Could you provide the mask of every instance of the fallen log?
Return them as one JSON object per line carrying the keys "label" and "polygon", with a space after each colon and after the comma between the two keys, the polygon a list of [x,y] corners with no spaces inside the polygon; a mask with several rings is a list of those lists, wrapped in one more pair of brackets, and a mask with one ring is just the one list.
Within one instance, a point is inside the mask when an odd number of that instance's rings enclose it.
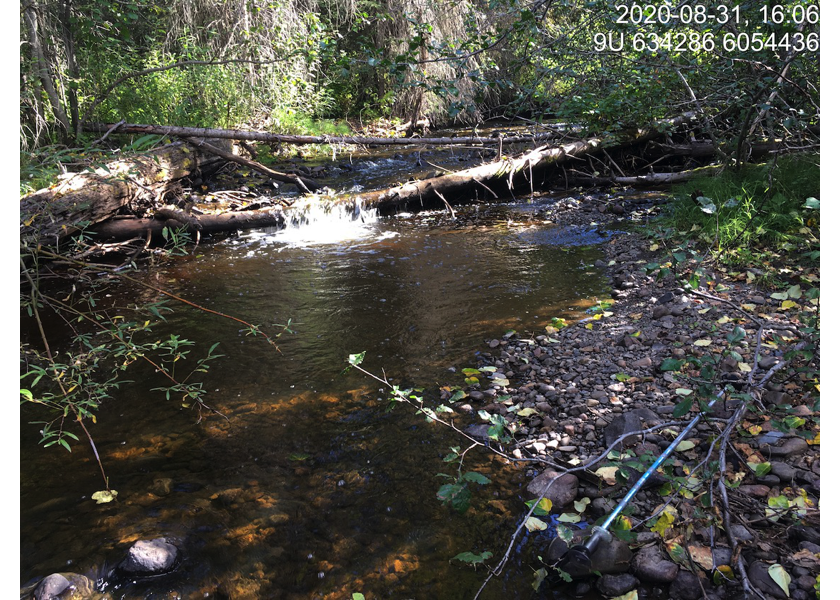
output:
{"label": "fallen log", "polygon": [[570,175],[563,179],[570,185],[585,185],[594,186],[617,185],[637,186],[641,187],[662,185],[685,182],[704,173],[708,173],[708,168],[675,172],[649,173],[645,175],[633,176],[594,176],[578,171],[570,171]]}
{"label": "fallen log", "polygon": [[159,211],[158,217],[150,218],[126,216],[117,216],[88,229],[86,233],[96,241],[107,240],[119,241],[135,238],[161,238],[164,228],[172,230],[183,229],[190,233],[213,234],[247,229],[271,227],[282,227],[286,221],[279,206],[273,206],[251,211],[242,211],[208,215],[190,215],[187,219],[167,210]]}
{"label": "fallen log", "polygon": [[146,154],[113,161],[95,170],[62,176],[57,184],[21,198],[19,206],[21,242],[57,246],[65,239],[86,227],[107,220],[122,210],[140,211],[161,204],[166,195],[180,190],[180,180],[198,171],[209,172],[225,163],[218,155],[200,151],[189,145],[180,142],[162,147]]}
{"label": "fallen log", "polygon": [[[559,146],[538,148],[515,157],[506,157],[501,160],[437,177],[408,183],[388,189],[353,195],[346,201],[361,202],[366,208],[375,208],[384,213],[398,212],[414,205],[425,206],[426,202],[437,207],[442,198],[444,202],[455,203],[465,198],[485,197],[487,192],[496,197],[500,194],[508,193],[512,195],[515,189],[528,186],[532,189],[544,184],[550,175],[550,171],[573,158],[595,153],[604,149],[605,145],[601,138],[595,137]],[[691,112],[679,117],[658,123],[652,127],[628,131],[622,138],[612,140],[611,147],[626,147],[646,142],[660,135],[662,131],[690,121],[694,117]]]}
{"label": "fallen log", "polygon": [[427,138],[423,137],[405,138],[355,136],[311,136],[279,134],[255,131],[185,127],[139,124],[96,124],[86,123],[83,130],[97,133],[102,132],[161,135],[184,138],[207,138],[293,144],[378,145],[466,145],[473,144],[486,145],[540,142],[565,137],[566,132],[551,132],[528,135],[522,135],[491,137],[449,137]]}

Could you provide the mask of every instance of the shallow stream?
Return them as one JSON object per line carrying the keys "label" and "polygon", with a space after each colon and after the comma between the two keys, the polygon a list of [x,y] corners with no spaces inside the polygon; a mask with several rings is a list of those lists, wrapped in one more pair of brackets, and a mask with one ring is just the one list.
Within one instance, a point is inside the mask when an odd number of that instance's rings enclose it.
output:
{"label": "shallow stream", "polygon": [[[509,329],[540,334],[553,317],[575,318],[610,292],[605,279],[591,264],[601,256],[596,244],[605,239],[593,228],[565,228],[536,219],[537,206],[557,200],[548,196],[535,202],[457,207],[468,218],[455,222],[439,212],[342,222],[324,216],[297,230],[252,232],[198,247],[192,256],[170,259],[144,276],[148,282],[191,301],[263,326],[292,323],[280,340],[281,355],[238,323],[169,302],[173,310],[156,335],[175,333],[196,341],[195,356],[217,341],[224,357],[213,361],[205,380],[208,403],[227,418],[206,411],[198,424],[196,411],[149,389],[163,383],[138,370],[101,411],[92,431],[119,502],[97,506],[89,496],[104,486],[88,446],[78,443],[72,453],[39,448],[34,416],[25,409],[21,421],[21,584],[57,571],[104,575],[137,539],[172,538],[183,551],[177,570],[163,577],[109,583],[106,588],[117,598],[350,598],[355,591],[371,598],[473,598],[487,574],[450,559],[465,551],[503,553],[518,518],[524,513],[525,472],[473,450],[469,467],[491,477],[492,484],[473,490],[472,508],[463,516],[442,505],[434,494],[452,468],[441,460],[458,437],[399,406],[390,412],[380,384],[356,372],[342,374],[348,354],[366,351],[365,367],[403,385],[430,388],[463,384],[462,367],[476,367],[476,354]],[[485,599],[529,598],[537,556],[546,541],[519,543],[509,566],[481,595]],[[116,302],[157,300],[148,290],[123,288],[114,294]]]}

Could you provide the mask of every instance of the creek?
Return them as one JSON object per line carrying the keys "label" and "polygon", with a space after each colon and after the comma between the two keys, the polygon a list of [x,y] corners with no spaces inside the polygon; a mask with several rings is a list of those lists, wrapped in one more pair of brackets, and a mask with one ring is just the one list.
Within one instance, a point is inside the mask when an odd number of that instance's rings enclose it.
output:
{"label": "creek", "polygon": [[[608,282],[593,264],[601,255],[597,245],[606,238],[593,227],[566,227],[539,220],[537,210],[558,200],[550,194],[503,204],[458,206],[454,222],[445,211],[383,217],[361,214],[355,221],[323,210],[300,216],[300,227],[250,232],[197,247],[191,256],[170,258],[141,275],[147,282],[196,303],[262,326],[290,323],[292,331],[279,337],[280,354],[236,323],[171,302],[166,322],[155,327],[156,336],[180,335],[196,342],[193,356],[203,354],[216,341],[223,357],[214,361],[204,379],[208,404],[224,416],[204,411],[199,423],[195,410],[150,389],[164,382],[138,370],[100,410],[91,431],[119,501],[98,506],[89,496],[104,486],[88,445],[78,442],[71,452],[39,448],[34,412],[21,410],[21,583],[55,572],[74,571],[98,577],[110,571],[134,540],[170,537],[183,552],[177,569],[161,577],[107,582],[103,588],[117,598],[230,598],[348,599],[356,591],[368,598],[473,598],[487,573],[450,559],[462,552],[493,551],[492,565],[503,553],[518,519],[526,512],[526,468],[516,468],[477,449],[470,452],[466,467],[491,477],[492,484],[475,488],[470,510],[461,515],[436,500],[435,491],[455,469],[441,460],[451,446],[464,444],[457,436],[399,405],[391,412],[381,385],[357,372],[342,374],[349,354],[367,351],[364,367],[401,385],[427,388],[463,385],[462,368],[475,366],[488,341],[512,329],[539,335],[555,316],[573,320],[609,293]],[[538,555],[547,541],[526,539],[519,543],[502,577],[495,579],[481,596],[486,599],[529,598]],[[124,286],[112,292],[115,304],[158,300],[148,289]],[[381,163],[371,161],[368,173],[381,172]],[[458,417],[464,427],[478,418]]]}

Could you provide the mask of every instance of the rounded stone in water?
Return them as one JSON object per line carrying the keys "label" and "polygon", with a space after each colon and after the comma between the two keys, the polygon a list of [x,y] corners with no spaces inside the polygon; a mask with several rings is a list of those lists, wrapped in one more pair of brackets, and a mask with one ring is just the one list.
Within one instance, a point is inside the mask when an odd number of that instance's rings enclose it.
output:
{"label": "rounded stone in water", "polygon": [[130,549],[127,557],[120,566],[122,570],[132,573],[161,573],[171,569],[177,556],[177,548],[163,538],[159,538],[152,540],[138,540]]}

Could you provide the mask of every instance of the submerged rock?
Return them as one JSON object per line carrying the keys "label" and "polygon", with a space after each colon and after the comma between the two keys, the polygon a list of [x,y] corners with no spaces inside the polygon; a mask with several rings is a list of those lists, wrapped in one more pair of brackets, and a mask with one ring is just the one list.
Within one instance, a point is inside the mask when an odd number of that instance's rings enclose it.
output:
{"label": "submerged rock", "polygon": [[129,550],[128,557],[119,565],[122,570],[130,573],[151,574],[158,574],[168,571],[174,565],[178,552],[177,548],[163,537],[152,540],[138,540]]}
{"label": "submerged rock", "polygon": [[35,589],[33,597],[37,600],[49,600],[58,596],[70,587],[70,582],[65,576],[59,573],[54,573],[44,578]]}
{"label": "submerged rock", "polygon": [[98,592],[94,583],[90,578],[80,574],[68,572],[69,573],[54,573],[44,578],[36,587],[31,597],[37,600],[51,600],[55,599],[66,600],[111,600],[111,594]]}

